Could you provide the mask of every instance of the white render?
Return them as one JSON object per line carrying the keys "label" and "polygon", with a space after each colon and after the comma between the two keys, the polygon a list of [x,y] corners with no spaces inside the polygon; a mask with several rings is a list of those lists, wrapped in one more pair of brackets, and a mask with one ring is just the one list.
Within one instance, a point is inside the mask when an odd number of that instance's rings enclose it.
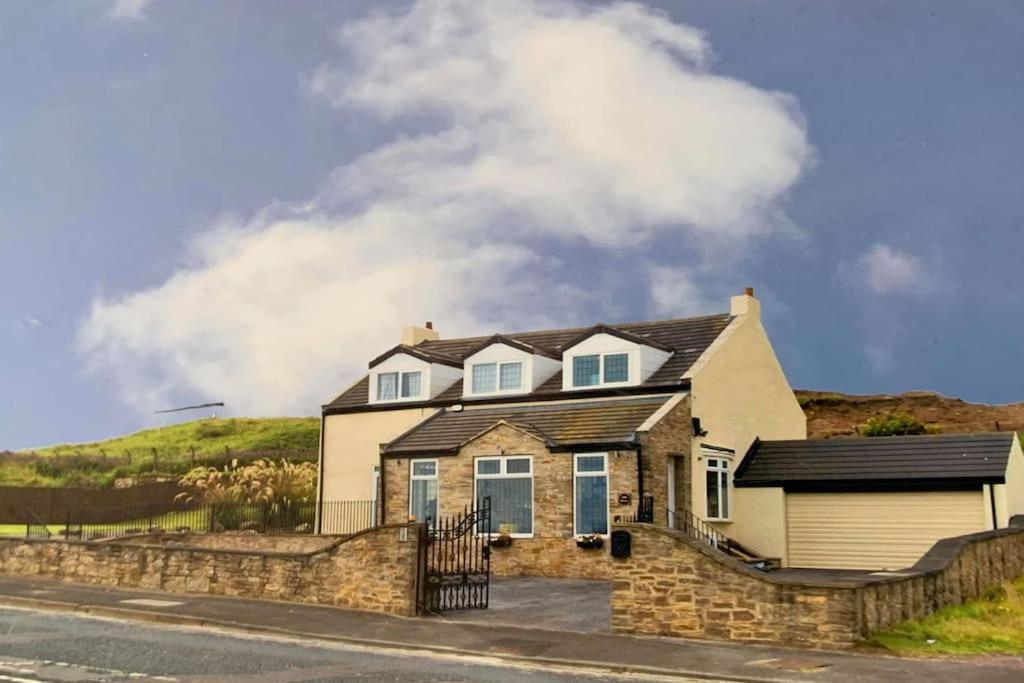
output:
{"label": "white render", "polygon": [[[406,353],[397,353],[371,369],[369,375],[369,404],[391,404],[415,402],[434,398],[463,376],[460,369],[437,363],[429,363]],[[421,392],[419,396],[407,397],[383,401],[377,399],[377,376],[382,373],[401,372],[414,372],[421,371]]]}
{"label": "white render", "polygon": [[[602,332],[593,335],[563,351],[563,365],[562,388],[566,391],[593,389],[601,387],[638,386],[645,381],[667,361],[671,353],[646,345],[633,342],[620,337]],[[611,353],[628,353],[629,380],[625,382],[606,383],[584,387],[574,387],[572,383],[573,358],[581,356]]]}
{"label": "white render", "polygon": [[[559,362],[545,356],[530,353],[501,342],[496,342],[481,349],[464,360],[463,394],[464,398],[477,398],[527,394],[532,392],[558,371],[561,366]],[[516,390],[496,390],[492,392],[472,392],[472,374],[474,365],[505,362],[522,362],[522,386]]]}

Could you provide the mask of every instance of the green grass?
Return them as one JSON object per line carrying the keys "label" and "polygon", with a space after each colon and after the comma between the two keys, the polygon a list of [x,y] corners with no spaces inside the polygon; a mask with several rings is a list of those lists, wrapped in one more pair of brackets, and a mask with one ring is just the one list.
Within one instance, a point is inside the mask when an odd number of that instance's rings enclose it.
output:
{"label": "green grass", "polygon": [[144,455],[150,453],[153,448],[169,453],[190,454],[190,447],[194,447],[197,455],[219,455],[224,453],[226,448],[236,452],[284,449],[317,449],[319,436],[319,418],[210,418],[150,429],[97,442],[58,445],[26,450],[42,455],[56,455],[99,454],[102,450],[111,455],[123,455],[126,450]]}
{"label": "green grass", "polygon": [[889,630],[873,634],[867,643],[904,655],[935,655],[1024,654],[1024,576],[992,591],[983,598],[960,605],[947,607],[924,619],[909,621]]}
{"label": "green grass", "polygon": [[146,430],[97,442],[58,445],[21,451],[41,457],[33,462],[6,462],[0,469],[0,485],[59,487],[111,487],[117,479],[141,474],[182,475],[192,467],[193,455],[196,460],[215,458],[225,461],[237,455],[258,453],[270,457],[303,455],[313,457],[318,449],[319,423],[318,418],[211,418]]}

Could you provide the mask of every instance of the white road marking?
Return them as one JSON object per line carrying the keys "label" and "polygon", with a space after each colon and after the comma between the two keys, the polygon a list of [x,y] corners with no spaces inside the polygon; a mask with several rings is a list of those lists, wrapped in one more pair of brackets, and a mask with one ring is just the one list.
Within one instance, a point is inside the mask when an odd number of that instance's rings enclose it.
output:
{"label": "white road marking", "polygon": [[14,683],[47,683],[39,679],[32,679],[9,676],[4,675],[0,673],[0,681],[6,681]]}
{"label": "white road marking", "polygon": [[154,599],[139,598],[141,599],[130,599],[120,600],[119,603],[153,607],[170,607],[183,605],[185,602]]}

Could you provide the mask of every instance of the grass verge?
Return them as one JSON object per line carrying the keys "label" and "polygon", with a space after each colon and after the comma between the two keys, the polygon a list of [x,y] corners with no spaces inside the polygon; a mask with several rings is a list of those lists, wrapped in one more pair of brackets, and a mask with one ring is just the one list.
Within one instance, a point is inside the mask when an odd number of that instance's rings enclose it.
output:
{"label": "grass verge", "polygon": [[1024,576],[991,591],[983,598],[960,605],[946,607],[924,619],[905,622],[891,629],[873,634],[867,644],[881,647],[896,654],[917,656],[942,655],[1024,654]]}

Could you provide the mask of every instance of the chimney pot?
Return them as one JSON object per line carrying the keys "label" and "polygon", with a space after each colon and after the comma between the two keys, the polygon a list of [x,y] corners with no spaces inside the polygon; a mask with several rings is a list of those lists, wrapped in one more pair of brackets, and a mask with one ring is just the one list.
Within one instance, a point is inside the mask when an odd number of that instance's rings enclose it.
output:
{"label": "chimney pot", "polygon": [[433,330],[433,325],[432,321],[427,321],[425,324],[425,328],[429,330]]}
{"label": "chimney pot", "polygon": [[[749,286],[745,288],[744,292],[746,296],[754,297],[754,288]],[[430,326],[428,322],[428,327]]]}

